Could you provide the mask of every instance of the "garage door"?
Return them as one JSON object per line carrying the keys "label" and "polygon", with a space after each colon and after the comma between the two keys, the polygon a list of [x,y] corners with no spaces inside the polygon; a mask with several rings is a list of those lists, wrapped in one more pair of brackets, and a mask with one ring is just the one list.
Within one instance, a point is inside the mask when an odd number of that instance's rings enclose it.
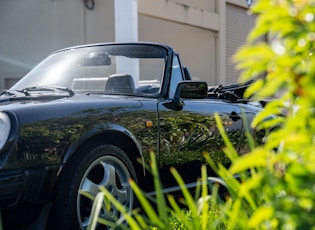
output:
{"label": "garage door", "polygon": [[226,7],[226,83],[236,83],[239,78],[240,72],[235,70],[235,63],[232,62],[232,57],[240,46],[244,44],[246,40],[247,36],[252,28],[254,27],[255,23],[255,16],[247,14],[247,10],[241,7],[230,4],[227,4]]}

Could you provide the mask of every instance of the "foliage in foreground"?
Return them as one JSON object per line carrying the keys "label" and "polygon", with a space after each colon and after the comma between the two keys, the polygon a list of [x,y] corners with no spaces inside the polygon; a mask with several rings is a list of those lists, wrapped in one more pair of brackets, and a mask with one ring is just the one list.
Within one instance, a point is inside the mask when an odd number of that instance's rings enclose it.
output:
{"label": "foliage in foreground", "polygon": [[[267,104],[266,108],[256,118],[253,125],[268,129],[281,124],[281,128],[268,135],[265,146],[254,149],[248,157],[254,158],[254,166],[263,168],[256,175],[257,183],[250,191],[260,191],[261,202],[257,203],[258,207],[249,217],[248,223],[251,228],[266,229],[311,229],[315,224],[315,195],[314,191],[315,167],[315,93],[315,59],[314,55],[315,41],[315,0],[261,0],[256,3],[252,9],[258,16],[255,28],[249,35],[247,44],[237,53],[236,58],[239,62],[238,67],[243,70],[242,79],[245,80],[265,74],[264,78],[257,78],[255,84],[246,92],[248,96],[252,96],[263,99],[272,97],[278,93],[279,97]],[[239,169],[239,165],[236,161],[230,170],[233,174],[244,169]],[[268,120],[269,114],[283,114],[276,119]],[[268,36],[269,42],[260,42],[256,41],[262,36]]]}
{"label": "foliage in foreground", "polygon": [[[153,230],[188,229],[225,229],[223,220],[219,215],[219,211],[223,204],[222,200],[218,197],[219,184],[213,184],[209,187],[207,180],[206,166],[202,166],[202,178],[198,186],[197,196],[193,197],[186,187],[181,177],[174,168],[170,169],[173,175],[181,189],[183,196],[181,202],[177,201],[174,196],[170,195],[165,196],[162,192],[161,182],[159,176],[155,157],[154,153],[151,153],[151,171],[153,175],[156,194],[155,197],[150,197],[140,190],[140,189],[134,181],[130,180],[130,184],[138,199],[142,210],[135,209],[131,212],[127,212],[123,206],[117,202],[115,198],[105,188],[101,188],[101,192],[96,197],[94,201],[89,229],[95,229],[98,223],[108,226],[113,229],[149,229]],[[108,212],[112,209],[117,209],[124,216],[119,220],[115,219],[108,221],[98,218],[102,208]],[[210,188],[212,192],[210,197],[208,192]]]}
{"label": "foliage in foreground", "polygon": [[[224,180],[231,196],[227,202],[221,203],[216,189],[212,189],[212,198],[210,203],[204,202],[209,196],[205,188],[206,176],[203,168],[203,174],[200,199],[192,199],[183,186],[183,192],[188,212],[183,215],[181,210],[171,196],[166,197],[171,205],[171,210],[167,208],[162,194],[157,189],[157,213],[143,199],[143,204],[146,216],[139,213],[134,212],[132,216],[126,215],[126,219],[131,229],[144,229],[150,226],[154,229],[302,229],[315,229],[315,153],[315,93],[315,59],[314,55],[315,41],[315,0],[257,0],[250,10],[258,16],[255,28],[251,32],[245,45],[240,49],[236,55],[238,66],[242,71],[242,80],[256,79],[256,83],[245,93],[255,99],[267,99],[278,94],[277,98],[268,103],[263,112],[255,118],[253,126],[268,130],[280,126],[266,137],[265,146],[257,146],[251,141],[252,150],[248,155],[238,156],[223,133],[227,147],[225,151],[233,163],[229,169],[216,165],[208,158],[209,163]],[[171,228],[169,215],[178,219],[178,225]],[[180,185],[184,184],[173,168],[173,174]],[[137,195],[144,197],[132,181],[130,181]],[[240,181],[233,178],[234,174],[240,174]],[[260,37],[268,37],[268,42],[261,41]],[[270,114],[281,115],[270,120]],[[104,191],[106,197],[111,199],[110,194]],[[198,200],[204,203],[198,207]],[[251,176],[246,176],[249,171]]]}

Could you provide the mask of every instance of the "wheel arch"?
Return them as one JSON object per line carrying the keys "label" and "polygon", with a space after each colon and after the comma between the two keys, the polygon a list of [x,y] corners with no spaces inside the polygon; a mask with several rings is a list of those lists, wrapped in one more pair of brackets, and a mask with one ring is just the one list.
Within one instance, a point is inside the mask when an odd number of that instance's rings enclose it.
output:
{"label": "wheel arch", "polygon": [[[108,129],[101,132],[96,132],[87,136],[87,137],[81,139],[77,144],[72,146],[64,157],[63,164],[64,165],[74,156],[76,152],[92,144],[98,143],[103,144],[108,144],[113,145],[123,150],[127,155],[132,163],[139,181],[145,176],[145,170],[143,157],[142,152],[140,145],[134,136],[128,130],[124,129],[115,127],[115,129]],[[61,169],[59,172],[62,172],[62,167]]]}

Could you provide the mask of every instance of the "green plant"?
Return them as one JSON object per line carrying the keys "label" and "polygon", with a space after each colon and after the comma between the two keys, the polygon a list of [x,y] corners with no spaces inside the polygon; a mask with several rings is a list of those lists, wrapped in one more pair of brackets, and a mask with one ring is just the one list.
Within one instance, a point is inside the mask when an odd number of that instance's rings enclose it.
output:
{"label": "green plant", "polygon": [[[231,174],[252,170],[253,174],[250,179],[240,184],[239,194],[246,187],[245,191],[254,198],[258,193],[259,199],[255,199],[253,209],[247,214],[247,228],[258,229],[311,229],[315,224],[315,195],[314,191],[315,165],[314,149],[315,145],[315,96],[314,92],[315,88],[315,59],[313,54],[315,46],[315,23],[314,19],[315,13],[315,0],[262,0],[256,2],[251,11],[258,15],[256,25],[250,34],[246,45],[240,49],[236,55],[238,66],[242,71],[242,80],[256,78],[256,82],[245,94],[260,99],[272,98],[277,94],[277,97],[267,104],[263,112],[258,115],[254,121],[253,126],[264,129],[270,129],[276,126],[280,127],[268,135],[264,146],[254,148],[249,155],[236,159],[229,170]],[[258,42],[262,36],[269,37],[269,42]],[[273,119],[269,119],[271,114],[280,115]],[[244,164],[249,158],[253,160],[251,164]],[[232,202],[236,207],[237,198]]]}
{"label": "green plant", "polygon": [[[256,25],[250,34],[246,43],[237,53],[235,57],[242,72],[242,81],[254,78],[256,82],[246,91],[246,95],[259,100],[272,99],[255,119],[252,125],[257,129],[272,130],[266,137],[264,146],[256,146],[253,140],[247,135],[253,149],[249,154],[242,156],[237,156],[228,139],[225,137],[226,147],[225,151],[232,161],[232,166],[228,169],[221,166],[216,167],[216,172],[226,181],[232,199],[227,204],[230,208],[222,208],[221,216],[224,216],[227,222],[227,229],[314,229],[315,223],[315,195],[314,190],[315,168],[315,157],[314,153],[315,141],[315,93],[315,80],[314,76],[315,64],[314,53],[315,27],[315,0],[260,0],[255,3],[251,10],[257,17]],[[232,177],[237,174],[241,175],[239,181]],[[268,41],[261,41],[261,37],[269,37]],[[209,163],[215,168],[213,160],[208,159]],[[224,135],[222,127],[220,132]],[[246,176],[249,171],[250,176]]]}
{"label": "green plant", "polygon": [[[131,181],[132,186],[144,209],[144,215],[134,211],[132,216],[127,216],[126,221],[132,229],[247,229],[315,229],[315,153],[315,73],[315,0],[256,0],[250,11],[258,16],[255,28],[251,32],[245,45],[237,52],[235,59],[238,63],[238,68],[242,70],[242,80],[256,79],[255,84],[247,90],[246,95],[259,100],[273,98],[255,119],[252,125],[257,129],[272,130],[266,137],[264,145],[258,146],[248,133],[247,135],[252,151],[248,154],[239,157],[226,135],[217,115],[217,123],[225,141],[226,147],[224,151],[231,160],[232,164],[228,169],[221,165],[214,162],[209,156],[205,156],[208,162],[226,184],[230,197],[225,203],[221,203],[217,195],[217,185],[211,189],[211,199],[208,203],[208,195],[207,176],[203,167],[200,200],[203,205],[198,205],[198,199],[194,199],[188,192],[175,169],[171,169],[174,176],[182,188],[183,200],[187,207],[186,211],[182,209],[171,195],[166,196],[171,208],[166,208],[165,197],[157,190],[157,209],[153,208],[138,187]],[[160,189],[156,166],[152,168],[154,175],[156,188]],[[106,198],[111,200],[110,194],[104,191]],[[268,41],[261,41],[260,37],[268,37]],[[238,180],[233,176],[239,175]]]}
{"label": "green plant", "polygon": [[[110,227],[114,229],[150,229],[155,230],[184,229],[224,229],[225,224],[219,215],[220,208],[223,203],[218,197],[218,191],[219,185],[215,183],[212,187],[212,192],[210,197],[209,192],[209,184],[207,180],[206,166],[202,166],[202,178],[198,186],[196,198],[195,199],[185,186],[184,182],[176,170],[172,167],[171,171],[182,191],[183,197],[179,202],[170,194],[166,195],[162,193],[162,189],[155,158],[155,154],[151,153],[151,169],[153,176],[156,194],[156,197],[148,197],[140,189],[135,182],[131,180],[130,183],[142,207],[142,211],[135,209],[129,214],[125,209],[103,186],[100,193],[94,198],[86,194],[89,198],[94,200],[91,216],[91,220],[88,229],[94,229],[99,223]],[[116,218],[110,221],[99,218],[101,210],[109,212],[113,206],[117,210],[122,214],[122,218],[119,222]],[[121,225],[122,221],[126,225]]]}

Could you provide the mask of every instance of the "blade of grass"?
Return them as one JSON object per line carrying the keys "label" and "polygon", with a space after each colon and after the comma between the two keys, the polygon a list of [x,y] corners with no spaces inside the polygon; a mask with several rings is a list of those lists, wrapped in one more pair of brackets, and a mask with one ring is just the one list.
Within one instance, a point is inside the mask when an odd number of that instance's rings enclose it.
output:
{"label": "blade of grass", "polygon": [[164,223],[162,222],[152,206],[148,200],[138,186],[133,180],[130,180],[130,184],[137,197],[139,202],[140,202],[141,206],[144,210],[144,211],[152,223],[153,224],[162,229],[165,227]]}
{"label": "blade of grass", "polygon": [[216,113],[214,114],[217,126],[222,137],[225,143],[228,150],[229,151],[225,151],[225,152],[229,158],[232,162],[238,157],[238,154],[233,145],[229,139],[226,133],[224,128],[220,117],[218,113]]}
{"label": "blade of grass", "polygon": [[85,196],[86,197],[92,201],[94,201],[95,198],[92,194],[82,190],[81,191],[80,189],[79,194]]}
{"label": "blade of grass", "polygon": [[182,212],[184,211],[180,208],[175,199],[174,196],[170,195],[168,195],[168,200],[174,212],[173,213],[173,214],[178,220],[179,221],[187,228],[185,229],[194,229],[194,226],[189,217]]}
{"label": "blade of grass", "polygon": [[206,167],[204,164],[201,169],[202,183],[202,197],[201,195],[202,201],[202,206],[200,215],[201,223],[201,229],[206,230],[209,223],[209,202],[208,189],[207,176],[207,172]]}
{"label": "blade of grass", "polygon": [[88,227],[87,229],[89,230],[93,230],[96,229],[97,224],[100,211],[102,207],[104,196],[102,192],[99,192],[96,196],[94,201],[93,204],[90,216]]}
{"label": "blade of grass", "polygon": [[166,207],[166,203],[164,194],[162,192],[162,188],[158,170],[157,164],[155,156],[153,152],[150,153],[151,161],[151,167],[154,181],[154,185],[156,193],[157,207],[159,216],[161,220],[165,225],[166,226],[168,226],[168,220],[169,222],[168,213]]}
{"label": "blade of grass", "polygon": [[[131,229],[141,229],[139,225],[137,223],[132,216],[131,211],[126,209],[126,207],[121,204],[118,200],[114,198],[110,192],[105,188],[104,187],[100,187],[100,189],[103,193],[104,195],[118,211],[118,212],[122,214],[121,218],[118,220],[116,220],[116,224],[123,223],[121,222],[126,221]],[[123,224],[119,227],[123,228]]]}
{"label": "blade of grass", "polygon": [[[170,170],[172,174],[176,180],[181,189],[182,192],[187,206],[191,212],[193,220],[198,220],[199,215],[198,214],[198,209],[196,203],[188,189],[187,189],[183,180],[180,175],[175,168],[171,167]],[[199,229],[199,223],[193,221],[194,227],[195,230]]]}

